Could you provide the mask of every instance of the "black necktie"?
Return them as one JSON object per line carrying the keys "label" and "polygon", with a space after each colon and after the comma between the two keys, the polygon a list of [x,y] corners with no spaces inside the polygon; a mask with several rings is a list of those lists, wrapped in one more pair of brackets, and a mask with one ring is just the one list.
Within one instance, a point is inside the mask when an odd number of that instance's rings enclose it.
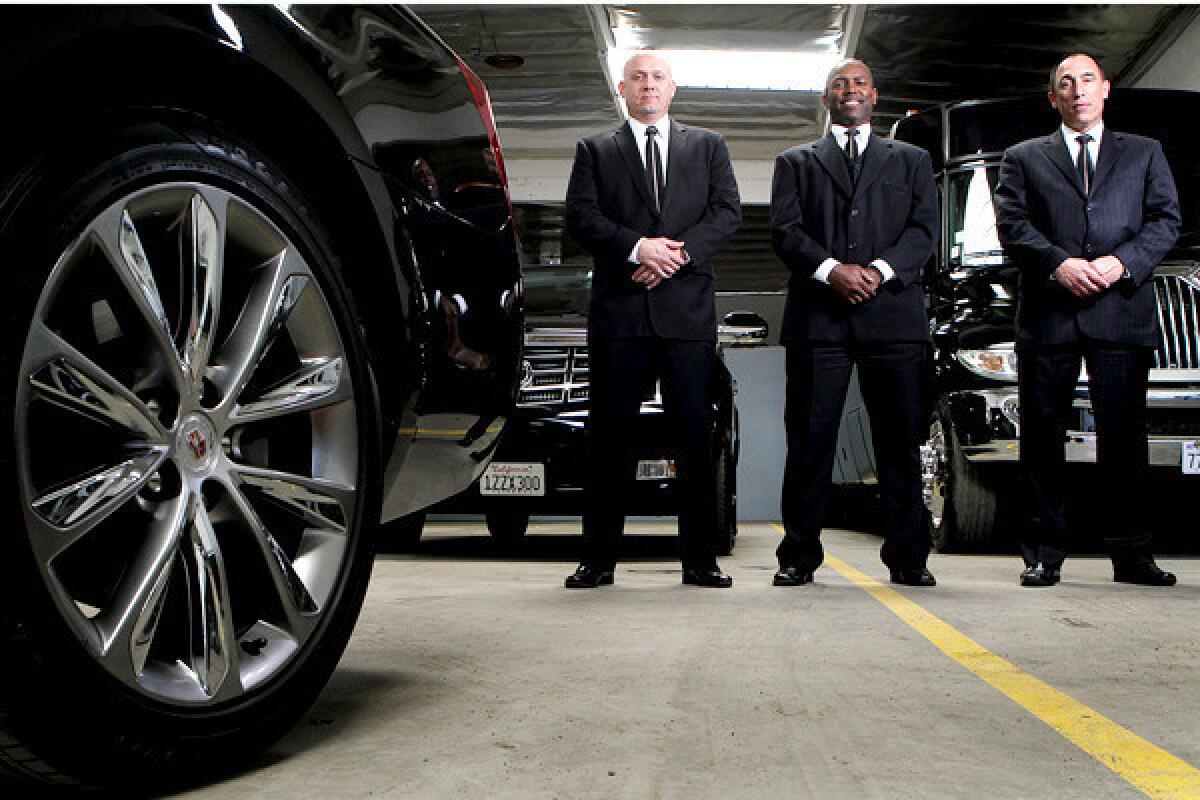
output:
{"label": "black necktie", "polygon": [[1095,169],[1088,143],[1094,139],[1088,134],[1082,134],[1075,138],[1080,147],[1076,163],[1076,168],[1083,186],[1085,195],[1089,194],[1094,179]]}
{"label": "black necktie", "polygon": [[647,126],[646,133],[645,164],[648,184],[652,194],[655,210],[661,210],[662,175],[661,170],[661,155],[655,138],[658,133],[656,126]]}
{"label": "black necktie", "polygon": [[856,181],[859,174],[861,163],[859,156],[860,155],[857,140],[858,132],[858,128],[848,128],[846,132],[847,138],[847,142],[845,151],[851,171],[852,178]]}

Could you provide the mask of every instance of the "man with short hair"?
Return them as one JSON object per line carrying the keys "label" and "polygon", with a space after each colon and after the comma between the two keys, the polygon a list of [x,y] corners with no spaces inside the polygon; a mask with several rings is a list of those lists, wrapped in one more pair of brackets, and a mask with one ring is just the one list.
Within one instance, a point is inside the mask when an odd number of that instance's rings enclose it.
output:
{"label": "man with short hair", "polygon": [[627,60],[619,87],[630,118],[615,129],[579,141],[566,196],[565,231],[594,256],[588,328],[590,385],[588,498],[584,518],[584,553],[577,571],[565,579],[566,588],[591,588],[612,583],[624,519],[623,497],[634,470],[628,451],[645,388],[656,376],[661,382],[663,404],[674,443],[683,456],[679,469],[679,530],[684,584],[725,588],[733,582],[717,565],[716,490],[712,438],[716,329],[713,262],[719,250],[738,228],[741,216],[739,195],[725,142],[716,132],[680,124],[667,115],[676,87],[668,62],[648,51]]}
{"label": "man with short hair", "polygon": [[771,224],[774,249],[791,273],[781,338],[786,347],[786,425],[788,445],[782,500],[785,535],[777,550],[776,587],[810,583],[824,556],[820,535],[831,489],[835,445],[851,371],[856,365],[864,400],[870,418],[887,534],[880,553],[894,583],[933,587],[936,581],[926,564],[931,543],[923,501],[919,448],[928,433],[930,336],[922,286],[923,270],[933,252],[939,224],[938,196],[927,151],[872,134],[870,121],[878,95],[871,72],[861,60],[845,60],[829,72],[823,99],[832,123],[830,134],[811,144],[787,150],[776,159],[772,191]]}
{"label": "man with short hair", "polygon": [[1176,187],[1158,141],[1105,128],[1102,112],[1111,87],[1095,58],[1076,52],[1065,57],[1052,69],[1048,97],[1063,122],[1055,133],[1021,143],[1006,151],[995,196],[999,238],[1011,260],[1020,270],[1016,340],[1020,413],[1020,459],[1026,518],[1021,550],[1025,565],[1020,585],[1039,588],[1059,583],[1069,537],[1063,480],[1064,442],[1081,364],[1086,364],[1090,399],[1096,423],[1098,482],[1091,501],[1103,505],[1108,528],[1105,540],[1117,581],[1156,586],[1172,586],[1177,578],[1154,563],[1149,529],[1139,520],[1138,502],[1148,469],[1146,397],[1152,352],[1159,339],[1153,275],[1155,268],[1177,239],[1181,222]]}

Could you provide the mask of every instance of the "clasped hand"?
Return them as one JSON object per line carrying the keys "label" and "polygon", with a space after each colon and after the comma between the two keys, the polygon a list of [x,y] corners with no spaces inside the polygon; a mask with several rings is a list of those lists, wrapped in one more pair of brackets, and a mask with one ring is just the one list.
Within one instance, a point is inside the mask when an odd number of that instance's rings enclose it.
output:
{"label": "clasped hand", "polygon": [[1067,258],[1054,272],[1054,277],[1061,285],[1077,297],[1084,298],[1101,293],[1122,277],[1125,271],[1123,263],[1116,256],[1108,255],[1090,261],[1080,258]]}
{"label": "clasped hand", "polygon": [[842,263],[835,266],[829,274],[828,281],[832,289],[845,301],[853,305],[860,304],[874,297],[882,281],[881,273],[877,269],[856,264],[846,264]]}
{"label": "clasped hand", "polygon": [[639,246],[637,254],[639,265],[632,275],[634,281],[642,284],[648,289],[653,289],[666,279],[674,275],[676,271],[686,263],[686,258],[683,254],[685,243],[664,237],[645,238]]}

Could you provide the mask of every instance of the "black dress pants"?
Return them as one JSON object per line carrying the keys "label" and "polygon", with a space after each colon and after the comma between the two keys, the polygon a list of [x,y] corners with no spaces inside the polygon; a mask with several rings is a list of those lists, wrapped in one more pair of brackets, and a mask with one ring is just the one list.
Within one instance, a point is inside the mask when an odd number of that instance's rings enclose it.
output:
{"label": "black dress pants", "polygon": [[1020,453],[1025,519],[1021,548],[1027,566],[1040,562],[1050,568],[1058,568],[1067,555],[1070,533],[1067,517],[1064,475],[1066,433],[1074,412],[1072,406],[1081,364],[1086,362],[1090,398],[1095,419],[1097,447],[1097,483],[1086,492],[1089,502],[1102,504],[1100,518],[1106,520],[1105,545],[1115,563],[1148,563],[1152,560],[1151,533],[1138,519],[1137,507],[1148,473],[1146,396],[1152,352],[1148,349],[1083,339],[1073,343],[1022,348],[1018,353],[1020,420]]}
{"label": "black dress pants", "polygon": [[713,442],[713,387],[716,355],[714,342],[647,337],[614,339],[589,336],[590,383],[588,500],[583,520],[584,550],[582,561],[604,570],[614,567],[626,512],[623,499],[635,471],[631,452],[644,388],[656,377],[661,381],[662,399],[674,450],[683,456],[677,464],[680,498],[679,529],[681,557],[685,567],[703,568],[715,565],[716,539],[715,517],[716,493]]}
{"label": "black dress pants", "polygon": [[922,495],[920,445],[928,435],[928,345],[924,343],[896,343],[876,344],[808,342],[787,346],[785,423],[788,446],[782,496],[782,515],[786,534],[776,553],[780,564],[811,572],[823,562],[824,553],[819,537],[829,501],[837,437],[852,367],[857,365],[861,389],[871,425],[886,531],[880,557],[888,567],[906,570],[924,568],[931,544]]}

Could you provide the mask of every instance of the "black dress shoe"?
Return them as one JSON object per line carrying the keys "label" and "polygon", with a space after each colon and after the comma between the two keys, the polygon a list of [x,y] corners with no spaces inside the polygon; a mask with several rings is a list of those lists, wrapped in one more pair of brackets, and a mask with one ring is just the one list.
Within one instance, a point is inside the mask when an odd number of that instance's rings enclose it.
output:
{"label": "black dress shoe", "polygon": [[704,568],[694,568],[684,567],[682,577],[682,583],[686,585],[693,585],[711,588],[728,588],[732,586],[732,578],[721,571],[719,567],[713,566]]}
{"label": "black dress shoe", "polygon": [[1027,566],[1020,576],[1020,585],[1024,587],[1048,587],[1057,584],[1061,578],[1061,568],[1052,568],[1048,569],[1040,563],[1035,566]]}
{"label": "black dress shoe", "polygon": [[774,574],[773,583],[774,586],[797,586],[812,582],[814,575],[812,571],[803,572],[800,568],[794,567],[782,567]]}
{"label": "black dress shoe", "polygon": [[574,573],[565,579],[564,586],[570,589],[589,589],[604,585],[610,585],[614,583],[614,574],[612,570],[602,570],[586,564],[581,564]]}
{"label": "black dress shoe", "polygon": [[1177,579],[1175,574],[1163,570],[1152,562],[1146,564],[1120,565],[1114,564],[1114,581],[1128,583],[1152,586],[1172,586],[1176,584]]}
{"label": "black dress shoe", "polygon": [[927,568],[922,567],[920,568],[904,569],[890,568],[890,579],[892,583],[921,587],[931,587],[936,585],[936,580],[933,575]]}

